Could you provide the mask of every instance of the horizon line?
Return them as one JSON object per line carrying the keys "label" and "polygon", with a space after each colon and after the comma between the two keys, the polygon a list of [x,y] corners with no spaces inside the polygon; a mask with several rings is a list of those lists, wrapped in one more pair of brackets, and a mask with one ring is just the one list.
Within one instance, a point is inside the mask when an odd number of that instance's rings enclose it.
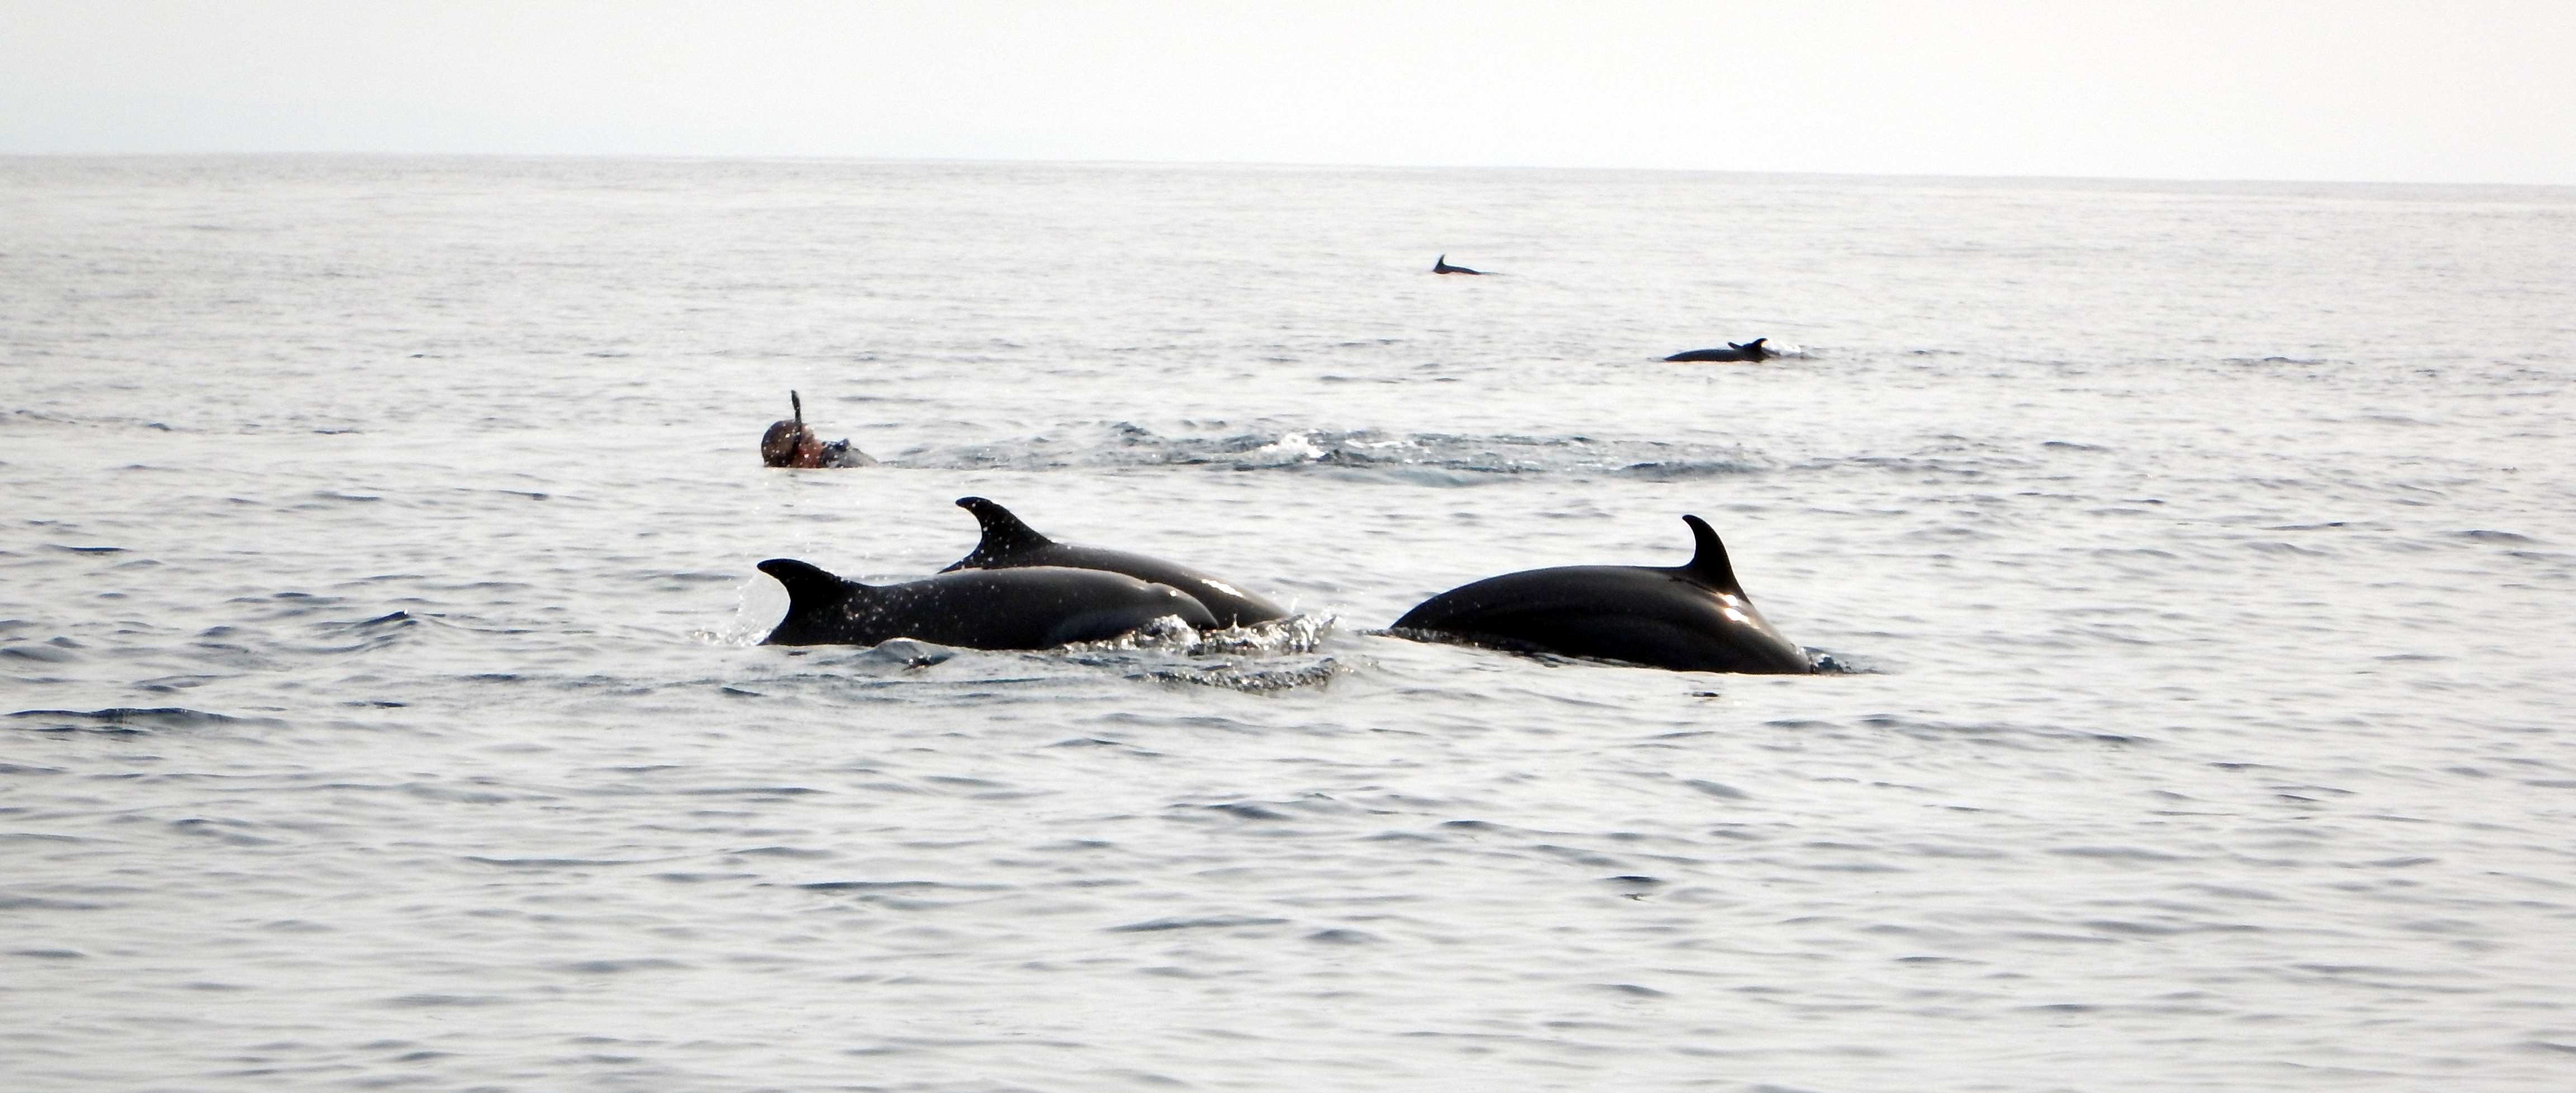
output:
{"label": "horizon line", "polygon": [[0,151],[0,160],[279,159],[466,159],[540,161],[731,162],[1103,167],[1220,168],[1283,170],[1474,171],[1704,175],[1896,181],[2110,183],[2293,186],[2353,186],[2576,190],[2576,183],[2341,178],[2221,177],[1816,170],[1481,163],[1371,163],[1312,161],[990,157],[761,153],[403,151],[299,149],[248,151]]}

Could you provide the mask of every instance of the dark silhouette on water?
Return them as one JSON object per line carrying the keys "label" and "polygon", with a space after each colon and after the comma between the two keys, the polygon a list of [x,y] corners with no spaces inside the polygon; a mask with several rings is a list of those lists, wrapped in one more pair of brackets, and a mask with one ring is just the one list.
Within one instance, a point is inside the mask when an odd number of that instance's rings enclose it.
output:
{"label": "dark silhouette on water", "polygon": [[1275,604],[1232,584],[1192,569],[1148,556],[1122,551],[1059,543],[1032,529],[1004,507],[983,497],[964,497],[955,502],[975,516],[982,530],[982,540],[970,555],[942,571],[1057,566],[1113,572],[1180,589],[1201,602],[1220,626],[1245,626],[1284,618],[1289,613]]}
{"label": "dark silhouette on water", "polygon": [[1761,347],[1771,338],[1755,338],[1742,346],[1726,342],[1726,348],[1697,348],[1689,353],[1675,353],[1663,361],[1767,361],[1781,355]]}
{"label": "dark silhouette on water", "polygon": [[1729,343],[1726,349],[1704,349],[1682,352],[1663,359],[1668,362],[1705,362],[1742,361],[1759,362],[1775,355],[1763,347],[1768,338],[1758,338],[1748,343]]}
{"label": "dark silhouette on water", "polygon": [[1100,570],[1048,567],[948,572],[905,583],[869,587],[798,560],[770,559],[757,566],[785,586],[792,603],[763,645],[874,645],[897,638],[984,650],[1046,649],[1077,642],[1109,640],[1174,616],[1194,628],[1214,628],[1216,622],[1196,599],[1175,588]]}
{"label": "dark silhouette on water", "polygon": [[1483,271],[1460,266],[1456,266],[1446,263],[1444,253],[1435,260],[1434,274],[1450,274],[1483,275]]}
{"label": "dark silhouette on water", "polygon": [[1684,515],[1697,545],[1693,560],[1680,567],[1572,566],[1523,571],[1485,579],[1442,593],[1413,608],[1390,629],[1397,636],[1502,649],[1607,659],[1676,670],[1760,674],[1806,674],[1817,670],[1806,653],[1771,626],[1743,593],[1718,535],[1698,516]]}

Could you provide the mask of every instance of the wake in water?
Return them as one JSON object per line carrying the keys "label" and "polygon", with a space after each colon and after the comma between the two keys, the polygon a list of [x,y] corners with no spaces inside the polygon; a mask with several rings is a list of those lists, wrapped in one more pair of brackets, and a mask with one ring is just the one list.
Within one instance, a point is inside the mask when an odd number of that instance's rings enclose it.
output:
{"label": "wake in water", "polygon": [[1335,659],[1327,658],[1312,665],[1281,669],[1244,669],[1233,665],[1160,667],[1146,668],[1129,676],[1133,678],[1227,689],[1248,693],[1264,693],[1311,686],[1321,687],[1348,670]]}
{"label": "wake in water", "polygon": [[1312,653],[1339,622],[1335,615],[1299,615],[1263,623],[1205,630],[1195,629],[1176,617],[1166,617],[1130,633],[1107,641],[1075,643],[1062,648],[1075,653],[1157,651],[1187,656],[1279,656]]}
{"label": "wake in water", "polygon": [[[1129,678],[1217,687],[1253,693],[1322,685],[1349,669],[1330,657],[1304,664],[1260,668],[1242,663],[1248,658],[1289,658],[1313,655],[1339,621],[1332,615],[1300,615],[1264,623],[1198,632],[1172,617],[1112,641],[1070,645],[1060,652],[1071,663],[1123,671]],[[1229,658],[1216,664],[1196,663],[1209,658]]]}
{"label": "wake in water", "polygon": [[1201,466],[1242,471],[1278,470],[1295,471],[1349,470],[1397,473],[1419,469],[1479,476],[1561,473],[1613,473],[1660,481],[1671,476],[1762,473],[1779,467],[1774,459],[1739,445],[1680,441],[1599,439],[1591,436],[1474,435],[1427,432],[1393,433],[1376,429],[1339,430],[1319,427],[1281,427],[1217,436],[1165,436],[1130,422],[1076,425],[1063,434],[962,445],[918,448],[886,460],[889,465],[929,469],[977,470],[994,469],[1032,470],[1172,466]]}
{"label": "wake in water", "polygon": [[898,637],[871,647],[809,646],[784,649],[790,660],[772,683],[862,683],[872,687],[902,681],[941,685],[1031,682],[1062,675],[1068,666],[1078,675],[1102,669],[1132,680],[1185,684],[1259,693],[1322,685],[1353,670],[1337,658],[1314,656],[1338,623],[1334,617],[1303,615],[1256,625],[1201,631],[1171,617],[1114,639],[1030,652],[977,651]]}

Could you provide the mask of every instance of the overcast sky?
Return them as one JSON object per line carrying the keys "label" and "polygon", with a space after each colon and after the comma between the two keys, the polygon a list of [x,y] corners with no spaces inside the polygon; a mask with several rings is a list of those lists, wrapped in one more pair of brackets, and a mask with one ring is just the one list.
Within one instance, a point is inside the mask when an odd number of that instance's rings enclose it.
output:
{"label": "overcast sky", "polygon": [[416,152],[1626,167],[1918,174],[2576,183],[2576,0],[2003,2],[1507,2],[866,2],[620,0],[0,0],[0,153]]}

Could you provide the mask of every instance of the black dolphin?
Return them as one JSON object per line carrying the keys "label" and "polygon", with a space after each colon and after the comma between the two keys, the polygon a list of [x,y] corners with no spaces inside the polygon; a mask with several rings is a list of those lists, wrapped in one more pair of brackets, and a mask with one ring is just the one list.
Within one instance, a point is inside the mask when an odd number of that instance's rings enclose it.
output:
{"label": "black dolphin", "polygon": [[1178,588],[1200,601],[1221,626],[1243,626],[1285,618],[1288,612],[1275,604],[1232,584],[1177,564],[1129,552],[1058,543],[1032,529],[1003,506],[982,497],[964,497],[954,502],[974,515],[982,528],[982,539],[972,553],[940,572],[977,569],[998,570],[1036,566],[1048,566],[1107,571]]}
{"label": "black dolphin", "polygon": [[1444,253],[1435,260],[1433,272],[1437,274],[1450,274],[1483,275],[1482,271],[1446,263]]}
{"label": "black dolphin", "polygon": [[950,573],[899,584],[870,586],[843,578],[799,560],[770,559],[757,566],[784,585],[792,599],[787,614],[762,644],[780,645],[872,645],[898,638],[985,650],[1045,649],[1076,642],[1105,640],[1129,633],[1169,615],[1197,628],[1214,628],[1215,622],[1203,605],[1178,589],[1096,569],[1036,568]]}
{"label": "black dolphin", "polygon": [[1675,670],[1765,674],[1803,674],[1816,670],[1806,654],[1772,627],[1744,595],[1717,534],[1697,516],[1684,515],[1696,539],[1696,554],[1687,565],[1667,568],[1634,566],[1572,566],[1523,571],[1490,578],[1447,591],[1417,606],[1393,625],[1397,636],[1457,642],[1488,647],[1610,659]]}
{"label": "black dolphin", "polygon": [[1663,358],[1668,362],[1719,362],[1742,361],[1760,362],[1775,355],[1763,347],[1768,338],[1758,338],[1748,343],[1729,343],[1726,349],[1705,349],[1688,351]]}

